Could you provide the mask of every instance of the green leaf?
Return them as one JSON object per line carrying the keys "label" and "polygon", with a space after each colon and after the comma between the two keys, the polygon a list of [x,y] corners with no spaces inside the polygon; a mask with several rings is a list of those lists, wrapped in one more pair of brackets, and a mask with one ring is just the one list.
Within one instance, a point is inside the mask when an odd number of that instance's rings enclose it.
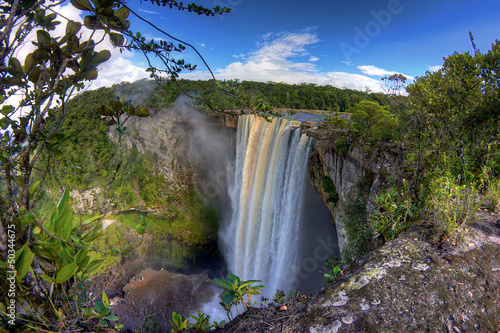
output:
{"label": "green leaf", "polygon": [[121,110],[123,106],[121,102],[117,100],[112,100],[114,101],[111,101],[110,105],[115,112],[117,112]]}
{"label": "green leaf", "polygon": [[0,111],[2,115],[6,116],[10,113],[16,109],[13,106],[9,105],[3,105],[1,111]]}
{"label": "green leaf", "polygon": [[87,80],[93,80],[97,79],[98,75],[98,73],[96,69],[91,68],[86,70],[83,73],[83,78]]}
{"label": "green leaf", "polygon": [[139,235],[143,235],[145,233],[145,229],[143,225],[141,224],[137,224],[136,226],[136,230]]}
{"label": "green leaf", "polygon": [[125,38],[120,34],[114,33],[110,33],[109,36],[110,41],[113,45],[114,46],[123,46],[125,41]]}
{"label": "green leaf", "polygon": [[82,10],[86,10],[93,11],[93,9],[89,1],[87,0],[71,0],[71,4],[76,8]]}
{"label": "green leaf", "polygon": [[106,116],[112,116],[113,114],[113,110],[107,105],[101,105],[100,108],[100,114]]}
{"label": "green leaf", "polygon": [[55,279],[46,275],[42,274],[41,276],[40,274],[40,277],[49,283],[55,283]]}
{"label": "green leaf", "polygon": [[37,39],[38,43],[42,46],[45,46],[51,43],[51,38],[48,32],[47,32],[43,30],[37,30],[36,35],[37,33]]}
{"label": "green leaf", "polygon": [[73,262],[69,264],[61,268],[61,269],[56,276],[56,280],[55,278],[56,283],[61,283],[66,281],[70,279],[76,272],[78,268],[77,264]]}
{"label": "green leaf", "polygon": [[115,315],[109,315],[105,317],[104,318],[104,319],[112,321],[118,321],[119,319],[119,317]]}
{"label": "green leaf", "polygon": [[77,37],[75,36],[81,28],[81,24],[77,22],[71,20],[67,22],[65,34],[64,38],[70,39],[72,37]]}
{"label": "green leaf", "polygon": [[14,122],[8,118],[4,117],[5,118],[0,118],[0,127],[4,130],[8,128],[10,126],[8,125],[14,124]]}
{"label": "green leaf", "polygon": [[9,66],[11,71],[13,71],[12,75],[13,74],[22,74],[24,73],[21,65],[18,59],[13,57],[9,59]]}
{"label": "green leaf", "polygon": [[30,268],[35,255],[29,248],[26,243],[22,248],[17,251],[15,255],[16,259],[15,265],[17,273],[16,277],[18,281],[23,279],[25,275],[26,275]]}
{"label": "green leaf", "polygon": [[69,204],[63,207],[61,213],[58,218],[54,222],[54,232],[56,236],[64,239],[65,240],[69,240],[71,233],[73,217],[73,210]]}
{"label": "green leaf", "polygon": [[85,270],[85,273],[91,273],[98,269],[105,260],[106,259],[99,258],[101,259],[96,259],[90,262],[87,266]]}
{"label": "green leaf", "polygon": [[99,316],[102,317],[104,317],[110,313],[111,309],[108,307],[110,306],[106,307],[101,311],[99,312]]}
{"label": "green leaf", "polygon": [[70,197],[70,193],[68,189],[65,189],[64,193],[63,194],[59,200],[57,206],[57,207],[59,210],[60,211],[65,207]]}
{"label": "green leaf", "polygon": [[30,213],[23,215],[21,218],[22,221],[27,224],[34,224],[36,219],[35,215],[33,213]]}
{"label": "green leaf", "polygon": [[35,67],[34,69],[29,72],[28,77],[29,81],[36,83],[40,77],[41,71],[39,67]]}
{"label": "green leaf", "polygon": [[97,215],[84,221],[80,224],[85,225],[86,225],[90,223],[95,221],[96,220],[100,219],[105,216],[101,214],[102,215]]}
{"label": "green leaf", "polygon": [[102,293],[102,301],[105,308],[109,308],[109,301],[108,297],[104,291]]}
{"label": "green leaf", "polygon": [[88,251],[84,248],[82,249],[80,249],[80,250],[75,257],[75,262],[80,268],[85,266],[83,265],[88,257]]}
{"label": "green leaf", "polygon": [[135,111],[135,115],[141,117],[147,117],[151,114],[150,113],[148,109],[144,107],[141,107],[136,110]]}
{"label": "green leaf", "polygon": [[[77,36],[75,35],[70,35],[67,41],[66,48],[66,52],[67,54],[71,54],[75,53],[79,51],[79,40]],[[77,62],[74,60],[68,62],[67,67],[74,68],[72,67],[77,67],[75,63]]]}
{"label": "green leaf", "polygon": [[228,305],[232,303],[236,298],[234,295],[230,294],[227,294],[222,297],[222,302],[226,305]]}
{"label": "green leaf", "polygon": [[38,189],[40,184],[40,180],[39,180],[33,184],[30,188],[29,190],[31,197]]}
{"label": "green leaf", "polygon": [[126,20],[128,17],[130,13],[129,9],[125,7],[122,7],[115,12],[115,16],[121,19],[122,20]]}
{"label": "green leaf", "polygon": [[95,66],[96,66],[108,60],[111,56],[111,54],[109,50],[102,50],[102,51],[94,53],[92,59],[91,64]]}
{"label": "green leaf", "polygon": [[84,26],[89,29],[94,30],[100,29],[102,28],[98,23],[97,17],[93,15],[89,15],[84,18]]}

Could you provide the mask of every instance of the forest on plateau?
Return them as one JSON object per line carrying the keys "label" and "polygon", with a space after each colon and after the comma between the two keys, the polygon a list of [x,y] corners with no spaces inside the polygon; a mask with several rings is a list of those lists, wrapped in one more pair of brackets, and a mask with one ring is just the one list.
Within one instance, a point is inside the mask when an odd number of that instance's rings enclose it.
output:
{"label": "forest on plateau", "polygon": [[[283,108],[317,110],[322,110],[334,112],[345,112],[356,103],[364,100],[373,101],[383,105],[397,106],[397,102],[386,94],[365,92],[348,89],[342,89],[330,86],[321,86],[307,83],[299,84],[293,84],[269,82],[239,81],[222,81],[220,85],[231,88],[236,91],[253,105],[264,104],[274,108]],[[149,85],[151,94],[146,94],[142,102],[157,109],[171,106],[179,96],[186,92],[209,102],[214,109],[236,109],[244,107],[239,101],[219,88],[210,81],[197,81],[181,79],[177,81],[179,85],[171,83],[166,89],[162,88],[150,81],[128,84],[123,84],[123,89],[115,87],[128,96],[137,96],[144,89],[144,85]],[[209,109],[204,103],[199,106],[204,109]]]}

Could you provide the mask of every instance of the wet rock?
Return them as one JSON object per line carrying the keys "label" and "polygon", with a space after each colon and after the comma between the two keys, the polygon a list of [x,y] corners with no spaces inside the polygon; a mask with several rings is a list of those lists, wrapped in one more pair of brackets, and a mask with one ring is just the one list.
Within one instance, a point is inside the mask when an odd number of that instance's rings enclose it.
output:
{"label": "wet rock", "polygon": [[149,326],[151,329],[153,324],[156,324],[158,329],[165,331],[168,327],[168,322],[172,317],[172,311],[178,313],[184,316],[194,312],[201,307],[202,304],[212,299],[215,295],[216,285],[204,274],[187,275],[172,273],[162,269],[158,271],[148,268],[133,279],[123,288],[125,296],[113,299],[115,305],[112,308],[112,312],[120,317],[120,323],[124,324],[125,328],[133,330],[140,327]]}

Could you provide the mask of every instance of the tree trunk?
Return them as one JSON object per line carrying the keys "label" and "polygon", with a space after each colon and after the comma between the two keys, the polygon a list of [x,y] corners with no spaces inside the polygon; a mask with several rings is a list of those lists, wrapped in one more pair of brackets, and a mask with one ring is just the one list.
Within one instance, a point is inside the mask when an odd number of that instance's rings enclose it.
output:
{"label": "tree trunk", "polygon": [[2,221],[1,217],[0,219],[0,252],[8,250],[7,249],[7,235],[4,227]]}

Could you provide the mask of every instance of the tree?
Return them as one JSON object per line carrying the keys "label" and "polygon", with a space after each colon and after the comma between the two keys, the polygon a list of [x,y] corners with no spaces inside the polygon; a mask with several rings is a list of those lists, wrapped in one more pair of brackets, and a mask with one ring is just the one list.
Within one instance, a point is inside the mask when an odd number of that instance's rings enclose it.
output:
{"label": "tree", "polygon": [[413,158],[417,174],[421,174],[423,169],[430,170],[447,168],[453,175],[461,177],[463,181],[470,180],[483,167],[493,165],[498,175],[499,159],[500,113],[498,112],[500,105],[500,42],[496,41],[488,52],[482,55],[476,48],[474,54],[467,53],[455,53],[445,58],[443,67],[439,70],[419,78],[407,88],[409,95],[408,121],[405,141],[414,153]]}
{"label": "tree", "polygon": [[[106,39],[122,50],[138,51],[144,54],[147,60],[152,56],[159,57],[164,67],[156,68],[150,64],[149,71],[160,82],[164,80],[162,75],[166,74],[175,79],[181,71],[196,68],[172,55],[192,46],[155,27],[159,31],[171,38],[171,42],[147,40],[138,33],[132,33],[128,19],[129,14],[137,15],[122,0],[72,0],[71,5],[87,14],[82,22],[67,19],[55,11],[56,1],[6,0],[0,7],[0,98],[1,108],[0,129],[0,184],[2,191],[0,195],[0,250],[19,248],[15,253],[15,267],[0,260],[0,274],[4,274],[8,267],[18,269],[17,282],[20,291],[27,291],[25,297],[37,297],[38,293],[29,293],[30,289],[36,285],[44,295],[44,301],[51,301],[46,310],[33,311],[34,320],[39,320],[38,313],[54,314],[66,329],[65,321],[70,315],[66,289],[71,281],[83,281],[91,263],[88,251],[97,250],[91,244],[99,235],[99,217],[86,222],[78,228],[73,228],[72,211],[69,207],[69,194],[67,190],[54,210],[49,221],[43,221],[34,210],[35,203],[41,198],[44,178],[34,183],[32,179],[33,171],[41,166],[40,161],[44,157],[47,168],[39,170],[42,174],[49,172],[48,166],[65,157],[58,147],[68,137],[58,130],[66,117],[66,105],[69,99],[98,76],[97,68],[107,61],[111,54],[109,50],[96,51],[96,47]],[[124,123],[130,116],[148,116],[148,109],[132,105],[129,100],[103,101],[101,111],[117,129],[120,137],[125,132]],[[228,8],[217,7],[210,9],[193,4],[185,6],[173,0],[152,1],[158,5],[210,16],[229,12]],[[32,37],[34,48],[24,59],[17,59],[18,52]],[[46,282],[56,286],[61,298],[52,303],[52,292],[43,286]],[[66,29],[62,35],[54,35],[54,29],[63,21]],[[22,96],[18,105],[9,105],[9,99],[15,95]],[[36,282],[22,279],[30,271],[34,271]],[[47,325],[56,325],[51,320],[43,321]],[[81,32],[86,29],[91,31],[86,35]],[[15,239],[10,235],[15,228]],[[2,294],[9,289],[1,287]],[[2,286],[7,283],[3,277]],[[45,267],[41,262],[49,263]],[[64,317],[59,304],[64,310]]]}
{"label": "tree", "polygon": [[391,76],[382,78],[382,80],[384,83],[384,90],[389,94],[396,96],[402,95],[405,91],[406,87],[407,77],[401,74],[397,73],[392,75]]}
{"label": "tree", "polygon": [[378,141],[391,139],[392,135],[392,130],[396,127],[397,119],[392,116],[387,107],[380,106],[378,103],[369,101],[361,101],[348,110],[348,111],[352,113],[350,117],[352,121],[354,129],[358,131],[363,138],[367,141],[377,140]]}

